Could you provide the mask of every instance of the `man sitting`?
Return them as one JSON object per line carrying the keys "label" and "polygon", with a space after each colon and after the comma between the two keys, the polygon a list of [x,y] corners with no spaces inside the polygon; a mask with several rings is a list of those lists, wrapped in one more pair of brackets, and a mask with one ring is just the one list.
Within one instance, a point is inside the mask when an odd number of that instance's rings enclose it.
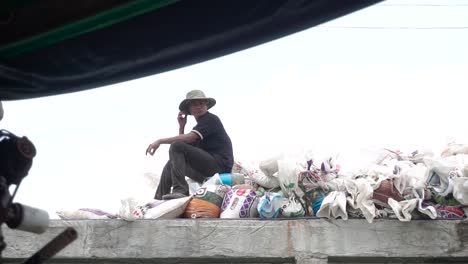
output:
{"label": "man sitting", "polygon": [[[158,187],[154,198],[160,200],[165,200],[181,198],[189,195],[189,188],[184,176],[186,176],[200,183],[217,173],[222,173],[231,172],[233,164],[233,153],[232,144],[230,138],[226,132],[222,123],[218,117],[207,111],[216,104],[216,100],[205,96],[203,92],[199,90],[193,90],[186,94],[186,99],[181,102],[179,106],[180,111],[178,115],[179,131],[179,135],[172,137],[159,139],[149,145],[145,153],[153,155],[161,144],[170,144],[169,155],[169,160],[163,169]],[[189,133],[184,134],[184,131],[188,115],[193,115],[197,123]]]}

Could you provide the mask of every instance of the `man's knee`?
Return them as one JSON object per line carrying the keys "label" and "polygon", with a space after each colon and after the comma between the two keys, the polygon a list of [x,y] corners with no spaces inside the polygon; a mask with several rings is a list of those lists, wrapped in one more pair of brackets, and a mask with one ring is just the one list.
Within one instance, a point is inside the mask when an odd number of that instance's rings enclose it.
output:
{"label": "man's knee", "polygon": [[182,152],[187,145],[188,144],[182,141],[176,141],[174,142],[170,145],[169,152]]}

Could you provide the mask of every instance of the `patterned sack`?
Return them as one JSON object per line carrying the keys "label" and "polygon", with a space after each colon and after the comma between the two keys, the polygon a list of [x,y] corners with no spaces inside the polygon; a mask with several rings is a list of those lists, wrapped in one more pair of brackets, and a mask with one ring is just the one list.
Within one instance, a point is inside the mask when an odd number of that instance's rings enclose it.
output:
{"label": "patterned sack", "polygon": [[453,220],[460,220],[464,218],[465,216],[464,210],[459,207],[461,206],[442,206],[436,205],[437,217],[438,219]]}
{"label": "patterned sack", "polygon": [[221,212],[221,208],[225,194],[231,188],[226,185],[205,185],[198,189],[195,195],[188,205],[185,211],[185,217],[190,218],[219,218]]}
{"label": "patterned sack", "polygon": [[244,218],[257,217],[258,213],[257,209],[258,201],[255,191],[248,189],[230,189],[226,194],[224,198],[221,210],[220,218]]}
{"label": "patterned sack", "polygon": [[165,201],[161,200],[155,200],[153,201],[148,203],[144,205],[138,205],[133,208],[132,213],[133,218],[126,220],[128,221],[130,220],[143,219],[144,216],[148,210],[149,209],[154,208],[163,203]]}

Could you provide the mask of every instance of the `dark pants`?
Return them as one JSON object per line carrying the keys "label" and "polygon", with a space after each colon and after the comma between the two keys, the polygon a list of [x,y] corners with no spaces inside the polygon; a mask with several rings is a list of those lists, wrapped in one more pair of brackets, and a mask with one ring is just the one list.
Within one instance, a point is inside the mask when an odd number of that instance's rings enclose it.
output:
{"label": "dark pants", "polygon": [[187,195],[189,194],[189,188],[184,176],[186,176],[200,183],[204,181],[207,178],[212,176],[216,173],[220,172],[219,166],[213,156],[207,152],[199,148],[181,141],[177,141],[172,143],[169,150],[169,160],[163,169],[158,187],[154,199],[162,200],[162,196],[171,192],[171,187],[173,187],[172,193],[181,193]]}

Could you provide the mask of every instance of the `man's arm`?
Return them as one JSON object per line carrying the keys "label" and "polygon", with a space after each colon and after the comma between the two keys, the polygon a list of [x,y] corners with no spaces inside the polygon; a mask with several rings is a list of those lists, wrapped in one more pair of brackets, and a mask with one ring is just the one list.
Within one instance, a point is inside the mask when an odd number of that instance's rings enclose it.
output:
{"label": "man's arm", "polygon": [[176,141],[181,141],[187,143],[192,143],[200,139],[201,139],[199,135],[192,131],[188,133],[176,136],[167,138],[162,138],[157,140],[148,146],[146,153],[147,154],[153,155],[157,149],[158,149],[161,144],[171,144]]}
{"label": "man's arm", "polygon": [[192,131],[186,134],[182,134],[172,137],[166,138],[162,138],[156,141],[159,141],[159,144],[171,144],[176,141],[182,141],[186,143],[192,143],[200,139],[200,136],[196,133]]}

